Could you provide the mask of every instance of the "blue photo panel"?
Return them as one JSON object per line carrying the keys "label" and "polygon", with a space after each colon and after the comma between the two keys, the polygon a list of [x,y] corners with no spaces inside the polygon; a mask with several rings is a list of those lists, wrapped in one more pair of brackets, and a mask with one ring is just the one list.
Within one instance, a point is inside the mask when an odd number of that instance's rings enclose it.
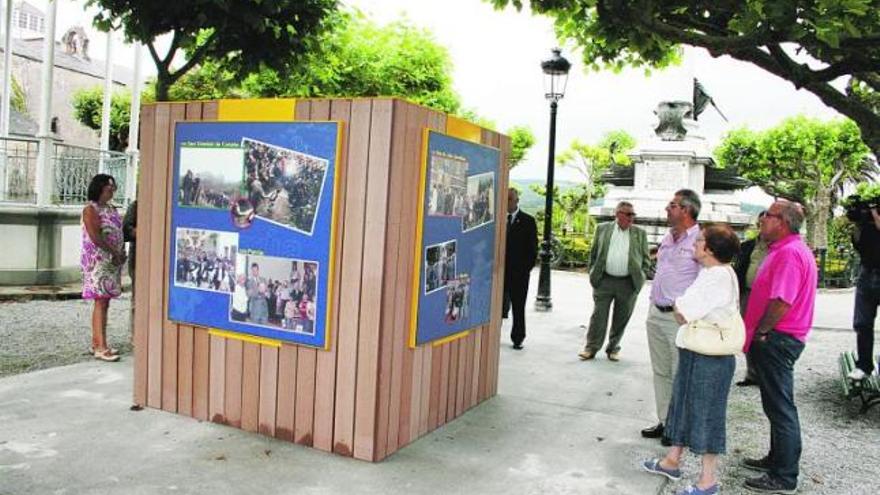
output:
{"label": "blue photo panel", "polygon": [[183,122],[176,125],[173,183],[168,318],[175,321],[323,348],[328,344],[330,300],[329,281],[332,280],[338,149],[340,126],[335,122],[234,122]]}
{"label": "blue photo panel", "polygon": [[431,131],[426,131],[426,147],[422,172],[423,182],[423,200],[420,206],[421,233],[415,278],[417,315],[410,341],[411,345],[416,346],[449,337],[489,322],[493,287],[493,270],[495,262],[495,240],[498,197],[497,183],[500,160],[499,150]]}

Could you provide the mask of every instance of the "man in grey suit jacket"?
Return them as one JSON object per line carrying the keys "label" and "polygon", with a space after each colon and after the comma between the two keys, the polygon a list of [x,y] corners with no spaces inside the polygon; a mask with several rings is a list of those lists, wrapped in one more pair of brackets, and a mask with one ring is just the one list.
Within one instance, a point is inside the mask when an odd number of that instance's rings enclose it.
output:
{"label": "man in grey suit jacket", "polygon": [[594,309],[588,329],[585,333],[583,350],[578,354],[581,360],[592,360],[604,344],[607,331],[609,313],[613,302],[614,308],[610,334],[606,348],[608,359],[612,361],[619,361],[620,342],[626,326],[632,314],[637,296],[643,285],[650,266],[649,248],[645,231],[633,225],[635,215],[632,204],[622,200],[615,208],[615,221],[601,224],[597,227],[590,252],[590,282],[593,288]]}

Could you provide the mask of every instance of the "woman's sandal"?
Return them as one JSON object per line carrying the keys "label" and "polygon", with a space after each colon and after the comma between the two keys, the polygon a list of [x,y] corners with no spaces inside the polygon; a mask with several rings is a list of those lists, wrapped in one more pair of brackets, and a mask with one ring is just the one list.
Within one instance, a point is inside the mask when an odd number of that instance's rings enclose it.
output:
{"label": "woman's sandal", "polygon": [[95,351],[93,355],[95,359],[108,362],[115,362],[120,360],[120,356],[111,352],[111,349],[105,349],[102,351]]}
{"label": "woman's sandal", "polygon": [[[120,353],[118,349],[114,348],[107,348],[106,350],[107,352],[108,350],[111,355],[119,355]],[[95,354],[95,348],[91,345],[88,349],[88,354]]]}

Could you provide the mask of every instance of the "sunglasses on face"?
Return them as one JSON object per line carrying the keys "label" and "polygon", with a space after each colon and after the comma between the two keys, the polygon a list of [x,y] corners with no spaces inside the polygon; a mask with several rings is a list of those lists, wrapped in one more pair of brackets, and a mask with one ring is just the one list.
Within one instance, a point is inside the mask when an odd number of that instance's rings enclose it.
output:
{"label": "sunglasses on face", "polygon": [[617,212],[617,213],[625,216],[631,218],[636,217],[636,213],[632,212]]}

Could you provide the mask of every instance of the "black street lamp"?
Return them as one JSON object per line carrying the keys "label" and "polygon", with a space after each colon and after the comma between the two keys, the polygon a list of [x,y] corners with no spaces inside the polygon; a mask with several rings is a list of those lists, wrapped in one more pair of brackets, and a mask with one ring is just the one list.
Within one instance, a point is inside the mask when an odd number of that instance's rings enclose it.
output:
{"label": "black street lamp", "polygon": [[545,76],[545,96],[550,102],[550,128],[545,205],[545,213],[543,239],[540,254],[540,267],[538,291],[535,306],[536,311],[548,311],[552,309],[550,282],[551,272],[550,263],[552,255],[551,249],[554,184],[555,156],[556,120],[558,102],[564,95],[571,63],[562,56],[559,47],[552,50],[553,56],[540,64]]}

